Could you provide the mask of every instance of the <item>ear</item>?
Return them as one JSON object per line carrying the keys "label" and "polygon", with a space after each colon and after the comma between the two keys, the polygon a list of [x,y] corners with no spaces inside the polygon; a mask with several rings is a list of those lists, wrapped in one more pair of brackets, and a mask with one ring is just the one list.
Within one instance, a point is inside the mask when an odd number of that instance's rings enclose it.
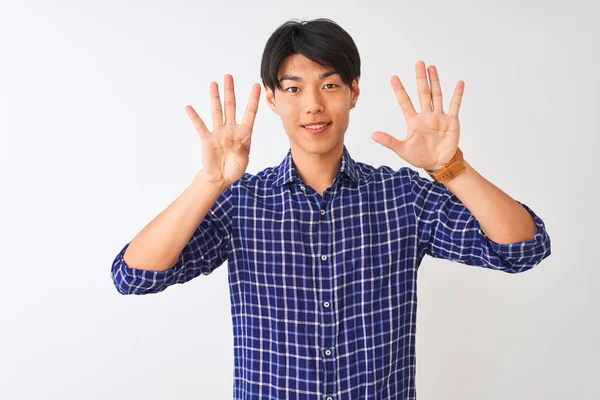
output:
{"label": "ear", "polygon": [[277,114],[277,107],[275,99],[275,95],[273,91],[270,87],[266,86],[265,87],[265,94],[266,100],[269,106],[272,110],[274,112]]}
{"label": "ear", "polygon": [[359,78],[355,78],[352,83],[351,88],[351,105],[350,109],[353,109],[356,105],[358,98],[360,94],[360,89],[358,84],[359,80]]}

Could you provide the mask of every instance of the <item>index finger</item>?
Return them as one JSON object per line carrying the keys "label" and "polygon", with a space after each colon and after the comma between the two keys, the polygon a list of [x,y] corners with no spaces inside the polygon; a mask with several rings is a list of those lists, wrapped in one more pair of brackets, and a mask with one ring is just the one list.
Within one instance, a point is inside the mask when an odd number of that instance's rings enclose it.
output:
{"label": "index finger", "polygon": [[210,133],[206,127],[204,123],[197,113],[191,105],[186,105],[185,110],[189,118],[192,122],[200,136],[204,140],[210,138]]}
{"label": "index finger", "polygon": [[213,123],[213,131],[223,126],[223,113],[219,93],[218,84],[215,82],[211,82],[209,90],[210,94],[211,109],[212,113]]}
{"label": "index finger", "polygon": [[249,101],[246,108],[242,122],[242,125],[246,126],[252,130],[257,112],[260,98],[261,87],[258,83],[254,83],[251,92]]}
{"label": "index finger", "polygon": [[392,86],[396,96],[398,102],[401,108],[406,119],[413,117],[416,113],[412,102],[399,78],[396,76],[392,76],[391,81]]}

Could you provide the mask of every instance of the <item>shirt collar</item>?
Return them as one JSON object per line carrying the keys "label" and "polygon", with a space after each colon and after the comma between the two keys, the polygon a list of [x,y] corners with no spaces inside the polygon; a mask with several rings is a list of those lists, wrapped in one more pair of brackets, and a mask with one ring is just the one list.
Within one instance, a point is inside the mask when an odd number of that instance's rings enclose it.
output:
{"label": "shirt collar", "polygon": [[[302,183],[303,182],[298,173],[293,162],[292,157],[291,149],[289,149],[287,154],[277,168],[277,171],[273,187],[278,187],[290,182]],[[344,144],[343,148],[342,163],[338,174],[343,173],[353,181],[358,182],[359,180],[359,175],[357,169],[356,162],[352,159],[346,146]]]}

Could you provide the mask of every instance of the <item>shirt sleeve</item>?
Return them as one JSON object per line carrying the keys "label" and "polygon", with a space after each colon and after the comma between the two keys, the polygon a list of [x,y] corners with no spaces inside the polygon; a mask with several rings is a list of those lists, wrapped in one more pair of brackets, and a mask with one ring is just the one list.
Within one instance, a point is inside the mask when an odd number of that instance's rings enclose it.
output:
{"label": "shirt sleeve", "polygon": [[175,265],[166,271],[156,271],[135,269],[128,267],[123,258],[124,254],[131,242],[127,243],[117,255],[112,264],[111,271],[112,280],[119,293],[140,295],[160,292],[174,284],[182,284],[202,274],[208,275],[228,258],[231,247],[232,214],[234,210],[233,197],[233,190],[230,185],[220,196],[199,225],[182,251]]}
{"label": "shirt sleeve", "polygon": [[412,197],[417,226],[417,242],[419,261],[427,254],[433,257],[462,263],[467,265],[483,267],[511,273],[523,272],[537,265],[551,254],[551,242],[543,221],[529,206],[517,200],[532,216],[537,227],[533,240],[509,244],[500,244],[493,241],[484,233],[475,217],[457,197],[443,184],[421,177],[417,171],[407,168],[409,172]]}

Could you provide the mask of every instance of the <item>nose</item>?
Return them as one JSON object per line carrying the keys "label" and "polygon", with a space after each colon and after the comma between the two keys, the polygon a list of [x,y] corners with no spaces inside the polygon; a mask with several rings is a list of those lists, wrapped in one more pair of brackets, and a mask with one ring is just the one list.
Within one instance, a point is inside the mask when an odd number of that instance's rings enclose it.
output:
{"label": "nose", "polygon": [[324,106],[321,95],[318,91],[316,92],[305,92],[308,94],[304,97],[306,98],[305,111],[306,113],[310,113],[315,114],[323,112]]}

